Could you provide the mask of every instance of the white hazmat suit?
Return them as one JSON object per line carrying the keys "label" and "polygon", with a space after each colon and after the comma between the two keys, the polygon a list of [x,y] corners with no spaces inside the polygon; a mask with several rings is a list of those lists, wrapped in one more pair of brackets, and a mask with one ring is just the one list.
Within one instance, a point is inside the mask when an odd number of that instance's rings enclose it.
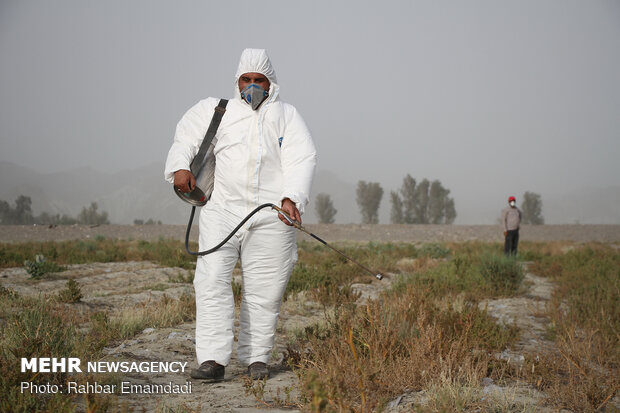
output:
{"label": "white hazmat suit", "polygon": [[[199,249],[204,250],[212,247],[224,239],[241,220],[258,205],[269,202],[278,205],[287,197],[294,202],[301,214],[307,204],[316,161],[316,152],[309,130],[295,108],[279,99],[279,88],[273,67],[265,51],[260,49],[245,49],[242,54],[235,78],[235,95],[229,102],[216,135],[217,142],[213,150],[216,158],[214,189],[211,198],[202,209],[199,222]],[[233,347],[234,303],[231,283],[233,270],[238,259],[242,262],[243,290],[237,353],[240,362],[246,366],[257,361],[267,363],[272,349],[281,300],[297,257],[295,229],[281,222],[273,210],[264,209],[255,215],[222,247],[214,253],[198,258],[194,282],[197,312],[196,329],[196,349],[198,365],[210,359],[225,366],[229,363]],[[176,170],[190,170],[189,165],[198,151],[219,100],[215,98],[206,98],[190,109],[177,125],[174,141],[166,160],[165,177],[172,184]],[[239,77],[246,73],[261,73],[270,81],[269,96],[255,111],[241,98],[238,86]]]}

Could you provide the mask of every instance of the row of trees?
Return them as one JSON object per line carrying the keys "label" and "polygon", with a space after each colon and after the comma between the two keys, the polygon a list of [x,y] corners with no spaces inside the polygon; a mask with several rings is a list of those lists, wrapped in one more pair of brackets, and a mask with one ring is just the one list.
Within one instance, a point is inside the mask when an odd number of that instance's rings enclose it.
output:
{"label": "row of trees", "polygon": [[423,179],[418,185],[415,179],[408,174],[403,180],[402,186],[398,192],[394,191],[390,192],[391,204],[390,222],[396,224],[449,224],[453,223],[457,215],[453,198],[449,197],[450,190],[444,188],[439,180],[435,180],[431,183],[428,179]]}
{"label": "row of trees", "polygon": [[[450,190],[444,188],[439,179],[432,182],[424,178],[419,184],[408,174],[404,179],[400,190],[390,192],[391,207],[390,222],[397,224],[451,224],[457,216],[453,199],[449,197]],[[383,188],[376,182],[359,181],[357,186],[356,199],[362,218],[362,224],[378,224],[378,211],[384,192]],[[317,195],[315,207],[320,223],[333,223],[337,212],[329,195],[322,193]]]}
{"label": "row of trees", "polygon": [[[399,190],[390,192],[391,209],[390,214],[390,222],[394,224],[452,224],[457,216],[454,199],[449,196],[450,190],[444,187],[439,180],[430,181],[426,178],[418,183],[407,173]],[[373,182],[359,181],[357,186],[356,199],[364,224],[378,224],[378,211],[384,192],[379,183]],[[540,195],[529,191],[524,193],[521,206],[523,224],[540,225],[544,224],[544,218],[542,214],[542,200]],[[321,192],[316,198],[315,208],[320,223],[333,223],[337,212],[329,195]]]}
{"label": "row of trees", "polygon": [[29,225],[33,224],[50,225],[66,225],[79,224],[92,225],[109,224],[108,215],[106,211],[98,212],[98,206],[96,202],[92,202],[89,207],[83,207],[81,211],[76,218],[63,214],[51,215],[45,212],[35,217],[32,212],[32,202],[30,197],[21,195],[15,200],[15,207],[11,207],[7,201],[0,200],[0,225]]}

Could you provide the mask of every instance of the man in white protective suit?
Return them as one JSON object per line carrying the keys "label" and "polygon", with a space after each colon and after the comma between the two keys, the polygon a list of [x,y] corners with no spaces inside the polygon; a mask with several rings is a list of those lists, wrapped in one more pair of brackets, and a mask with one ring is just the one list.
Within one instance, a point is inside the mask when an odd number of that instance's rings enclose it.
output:
{"label": "man in white protective suit", "polygon": [[[225,238],[244,217],[260,204],[271,203],[278,205],[292,218],[300,222],[309,194],[316,161],[316,152],[309,130],[295,108],[279,99],[279,87],[274,70],[264,49],[247,49],[242,53],[235,78],[234,97],[229,102],[216,134],[214,187],[211,197],[200,213],[199,224],[199,247],[201,251],[213,247]],[[196,350],[199,367],[191,372],[191,378],[213,381],[222,381],[233,350],[234,302],[231,282],[236,261],[241,260],[243,287],[237,354],[242,365],[247,365],[249,375],[254,379],[263,379],[269,376],[267,365],[273,345],[281,300],[297,257],[295,228],[281,215],[270,209],[263,209],[256,214],[223,246],[215,252],[198,258],[194,281],[196,300]],[[191,108],[178,123],[173,143],[166,162],[165,178],[183,192],[190,192],[196,184],[189,164],[198,151],[219,100],[211,97],[201,101]]]}

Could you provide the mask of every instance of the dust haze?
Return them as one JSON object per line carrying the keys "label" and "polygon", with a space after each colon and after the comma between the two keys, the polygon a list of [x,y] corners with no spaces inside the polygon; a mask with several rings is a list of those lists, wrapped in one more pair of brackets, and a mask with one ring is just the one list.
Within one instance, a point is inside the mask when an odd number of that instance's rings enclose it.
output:
{"label": "dust haze", "polygon": [[[298,2],[274,1],[252,8],[248,2],[76,2],[60,0],[52,3],[29,1],[0,1],[0,199],[12,203],[20,193],[32,197],[34,213],[73,213],[94,200],[109,212],[112,222],[123,223],[150,217],[169,223],[183,223],[187,214],[163,179],[163,165],[178,120],[189,107],[207,96],[231,97],[238,56],[245,47],[266,47],[278,75],[282,99],[296,106],[311,129],[319,153],[312,198],[322,191],[333,198],[337,223],[360,222],[354,191],[358,180],[380,183],[384,190],[378,222],[389,223],[389,192],[399,188],[405,175],[441,181],[456,202],[456,224],[493,224],[510,194],[520,198],[526,190],[542,195],[545,223],[620,224],[620,138],[620,3],[613,1],[477,1]],[[312,203],[305,221],[317,222]]]}

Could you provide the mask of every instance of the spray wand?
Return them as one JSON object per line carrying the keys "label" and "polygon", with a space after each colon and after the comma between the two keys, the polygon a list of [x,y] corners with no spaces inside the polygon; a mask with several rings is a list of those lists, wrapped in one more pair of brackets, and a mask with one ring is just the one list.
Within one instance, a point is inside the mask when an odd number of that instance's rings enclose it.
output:
{"label": "spray wand", "polygon": [[200,256],[207,255],[215,251],[225,244],[252,216],[260,210],[266,207],[270,207],[280,213],[294,227],[310,236],[348,260],[352,262],[379,280],[383,279],[383,274],[373,271],[368,268],[329,244],[318,236],[308,231],[298,222],[294,220],[284,211],[279,207],[271,203],[265,203],[256,208],[242,220],[224,240],[214,247],[204,251],[196,252],[189,250],[189,236],[195,212],[196,206],[192,206],[190,217],[188,223],[185,240],[185,248],[188,253],[195,256]]}
{"label": "spray wand", "polygon": [[329,244],[325,241],[319,237],[312,233],[308,231],[298,222],[292,219],[289,215],[276,205],[272,205],[272,209],[274,209],[284,216],[284,218],[296,228],[310,236],[355,264],[379,280],[382,280],[383,276],[382,274],[371,270],[368,268]]}

